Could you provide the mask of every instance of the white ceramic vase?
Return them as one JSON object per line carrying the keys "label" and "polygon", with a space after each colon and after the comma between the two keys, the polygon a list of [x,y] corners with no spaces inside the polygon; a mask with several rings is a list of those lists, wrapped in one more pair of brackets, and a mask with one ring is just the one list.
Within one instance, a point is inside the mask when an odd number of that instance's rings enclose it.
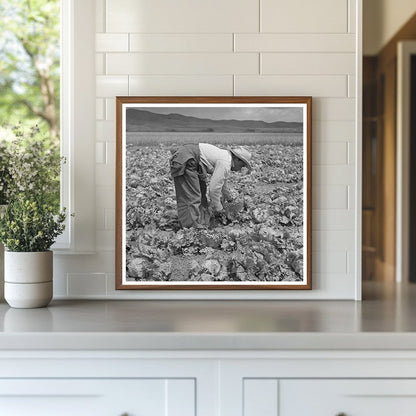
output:
{"label": "white ceramic vase", "polygon": [[[4,300],[4,246],[1,242],[0,245],[0,301]],[[2,216],[5,212],[7,208],[7,205],[0,205],[0,216]]]}
{"label": "white ceramic vase", "polygon": [[53,295],[53,251],[37,252],[12,252],[6,250],[4,254],[4,276],[5,280],[4,289],[4,295],[5,299],[10,306],[14,308],[38,308],[47,306],[51,300]]}
{"label": "white ceramic vase", "polygon": [[1,242],[0,245],[0,301],[4,300],[4,246]]}

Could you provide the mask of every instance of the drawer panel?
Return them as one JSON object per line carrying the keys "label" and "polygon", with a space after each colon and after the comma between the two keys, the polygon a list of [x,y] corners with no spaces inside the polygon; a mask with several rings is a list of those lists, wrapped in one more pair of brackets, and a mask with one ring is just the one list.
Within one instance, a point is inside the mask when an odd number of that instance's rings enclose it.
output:
{"label": "drawer panel", "polygon": [[416,407],[416,380],[279,380],[279,387],[279,416],[297,416],[304,414],[311,416],[334,416],[342,414],[346,416],[367,416],[371,415],[384,416],[398,415],[403,416],[414,416]]}
{"label": "drawer panel", "polygon": [[126,416],[141,415],[164,416],[195,416],[195,393],[196,384],[194,379],[184,379],[83,379],[59,380],[54,379],[0,380],[0,407],[2,415],[13,416],[31,416],[35,415],[50,416],[74,416],[89,416],[93,415],[108,416]]}

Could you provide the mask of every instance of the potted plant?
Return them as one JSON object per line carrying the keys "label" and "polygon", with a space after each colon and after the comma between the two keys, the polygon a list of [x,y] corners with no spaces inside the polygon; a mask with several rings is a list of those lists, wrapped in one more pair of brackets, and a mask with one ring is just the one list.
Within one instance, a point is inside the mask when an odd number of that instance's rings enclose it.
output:
{"label": "potted plant", "polygon": [[23,194],[8,204],[6,211],[0,219],[0,239],[6,247],[4,262],[5,276],[4,297],[11,307],[20,308],[34,308],[47,306],[53,295],[53,252],[49,250],[57,236],[63,232],[66,214],[64,209],[56,215],[51,206],[39,195],[28,195]]}
{"label": "potted plant", "polygon": [[53,255],[50,249],[56,238],[64,230],[65,210],[59,210],[59,177],[62,160],[59,155],[59,148],[42,134],[37,127],[25,128],[21,125],[7,129],[8,139],[5,146],[0,148],[7,157],[0,164],[0,186],[7,206],[0,218],[0,242],[5,245],[4,262],[5,298],[12,307],[37,307],[46,306],[52,298],[52,263]]}

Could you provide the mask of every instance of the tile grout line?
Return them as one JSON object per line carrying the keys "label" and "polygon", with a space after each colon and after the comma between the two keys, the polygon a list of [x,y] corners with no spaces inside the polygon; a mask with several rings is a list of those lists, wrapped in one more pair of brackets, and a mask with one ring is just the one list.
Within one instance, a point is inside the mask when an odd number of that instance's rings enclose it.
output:
{"label": "tile grout line", "polygon": [[351,0],[346,0],[347,2],[347,33],[351,33]]}
{"label": "tile grout line", "polygon": [[347,165],[350,165],[351,163],[350,150],[351,152],[350,143],[348,140],[346,144],[347,146]]}
{"label": "tile grout line", "polygon": [[233,90],[232,92],[234,97],[236,95],[235,84],[235,76],[236,78],[235,74],[232,75],[233,79]]}
{"label": "tile grout line", "polygon": [[351,208],[350,197],[350,193],[351,189],[350,185],[347,185],[346,189],[347,193],[347,210],[349,211]]}
{"label": "tile grout line", "polygon": [[259,76],[261,76],[263,71],[262,66],[262,54],[260,51],[259,56],[259,63],[258,61],[259,69]]}
{"label": "tile grout line", "polygon": [[263,28],[262,29],[263,24],[262,19],[262,0],[259,0],[259,33],[261,33]]}
{"label": "tile grout line", "polygon": [[106,33],[107,31],[106,13],[106,9],[107,3],[106,5],[106,0],[103,0],[103,17],[102,15],[103,23],[103,33]]}
{"label": "tile grout line", "polygon": [[346,273],[348,276],[349,272],[349,253],[347,249],[346,251],[346,259],[345,257],[346,262],[345,267]]}
{"label": "tile grout line", "polygon": [[351,81],[350,74],[347,74],[347,96],[348,98],[352,98],[350,94]]}

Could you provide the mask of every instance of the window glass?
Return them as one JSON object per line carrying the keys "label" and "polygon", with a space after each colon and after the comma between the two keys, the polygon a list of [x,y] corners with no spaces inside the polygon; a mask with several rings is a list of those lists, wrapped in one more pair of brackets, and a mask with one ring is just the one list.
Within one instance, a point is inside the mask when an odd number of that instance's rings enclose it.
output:
{"label": "window glass", "polygon": [[[30,131],[34,126],[38,126],[39,133],[35,139],[42,140],[48,150],[54,153],[59,157],[60,149],[60,0],[0,0],[0,127],[3,133],[0,137],[5,140],[12,135],[8,134],[16,126],[21,124],[23,130]],[[60,204],[59,175],[56,179],[56,188],[53,193],[52,204],[58,209]]]}

